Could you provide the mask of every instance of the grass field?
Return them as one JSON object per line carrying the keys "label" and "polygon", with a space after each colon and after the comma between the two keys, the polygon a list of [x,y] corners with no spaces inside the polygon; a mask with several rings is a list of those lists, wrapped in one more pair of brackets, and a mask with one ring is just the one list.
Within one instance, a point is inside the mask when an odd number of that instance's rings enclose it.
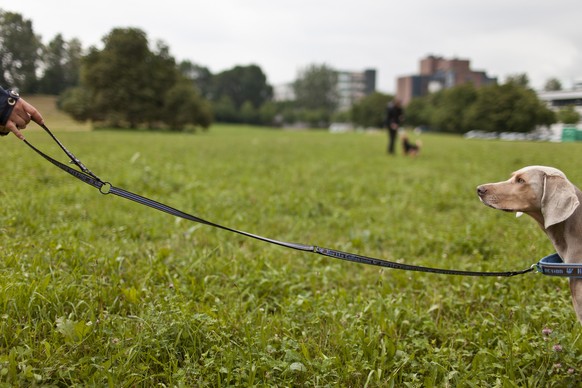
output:
{"label": "grass field", "polygon": [[[176,218],[112,196],[105,196],[53,167],[12,136],[1,141],[3,159],[0,224],[0,380],[6,386],[203,386],[480,387],[574,387],[582,383],[582,332],[572,308],[566,281],[532,273],[514,278],[470,278],[385,270],[290,250]],[[56,132],[63,142],[95,173],[119,186],[221,224],[278,239],[316,245],[413,264],[470,270],[513,270],[526,268],[554,250],[533,220],[489,209],[480,203],[474,191],[477,184],[506,179],[511,171],[532,163],[562,168],[573,182],[582,184],[582,170],[578,169],[582,144],[480,141],[440,135],[423,134],[424,151],[416,159],[385,155],[386,137],[381,133],[289,132],[242,127],[214,126],[209,132],[190,135],[112,131]],[[61,155],[45,134],[34,130],[26,135],[29,141],[54,155]]]}
{"label": "grass field", "polygon": [[[58,125],[59,131],[87,131],[91,129],[91,123],[80,123],[75,121],[68,115],[57,109],[57,100],[55,96],[43,95],[34,95],[32,96],[26,96],[26,100],[39,110],[47,124]],[[28,128],[29,131],[43,131],[37,125],[30,125]]]}

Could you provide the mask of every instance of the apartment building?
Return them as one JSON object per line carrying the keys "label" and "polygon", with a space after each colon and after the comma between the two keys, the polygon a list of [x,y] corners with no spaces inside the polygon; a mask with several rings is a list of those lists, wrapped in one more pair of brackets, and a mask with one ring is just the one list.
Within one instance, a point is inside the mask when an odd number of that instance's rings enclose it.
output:
{"label": "apartment building", "polygon": [[376,70],[372,69],[367,69],[362,72],[346,71],[337,71],[337,88],[339,99],[338,106],[338,110],[348,110],[356,102],[368,95],[376,91]]}
{"label": "apartment building", "polygon": [[471,69],[469,60],[465,59],[446,59],[442,57],[432,55],[420,60],[420,73],[415,75],[405,76],[397,78],[397,88],[396,97],[402,101],[403,105],[408,104],[414,97],[420,97],[433,92],[470,82],[479,87],[497,82],[496,78],[489,77],[484,71],[476,71]]}

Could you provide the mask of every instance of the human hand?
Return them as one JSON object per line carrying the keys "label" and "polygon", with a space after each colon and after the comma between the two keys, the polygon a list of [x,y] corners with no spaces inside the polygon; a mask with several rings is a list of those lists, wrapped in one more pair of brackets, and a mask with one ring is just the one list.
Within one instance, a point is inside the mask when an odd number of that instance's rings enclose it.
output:
{"label": "human hand", "polygon": [[16,102],[12,111],[4,127],[4,128],[13,133],[20,139],[24,141],[24,135],[19,131],[26,128],[31,119],[40,125],[44,124],[44,121],[37,109],[20,97]]}

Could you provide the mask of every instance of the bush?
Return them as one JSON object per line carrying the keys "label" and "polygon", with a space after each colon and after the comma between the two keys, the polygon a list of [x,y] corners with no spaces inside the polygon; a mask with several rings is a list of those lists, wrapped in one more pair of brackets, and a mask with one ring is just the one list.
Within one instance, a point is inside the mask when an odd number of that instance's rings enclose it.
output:
{"label": "bush", "polygon": [[576,124],[580,121],[581,115],[580,117],[580,113],[578,113],[573,105],[569,105],[560,109],[557,114],[558,121],[565,124]]}

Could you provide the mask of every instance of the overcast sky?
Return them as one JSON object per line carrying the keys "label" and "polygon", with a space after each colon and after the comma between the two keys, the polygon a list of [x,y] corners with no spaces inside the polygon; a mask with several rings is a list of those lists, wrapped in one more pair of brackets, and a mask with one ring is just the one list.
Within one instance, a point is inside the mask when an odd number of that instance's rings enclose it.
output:
{"label": "overcast sky", "polygon": [[170,47],[172,55],[178,60],[186,59],[207,67],[215,73],[240,65],[258,64],[266,74],[269,83],[276,85],[293,81],[299,70],[310,64],[326,64],[336,69],[359,71],[369,68],[377,69],[377,90],[394,93],[396,76],[417,74],[420,59],[428,54],[469,59],[474,70],[483,70],[502,81],[510,74],[526,73],[535,88],[542,88],[548,78],[558,78],[566,88],[576,80],[582,80],[582,0],[494,0],[482,1],[460,0],[292,0],[211,0],[199,1],[157,0],[100,0],[96,1],[54,0],[0,0],[0,9],[18,13],[32,21],[34,30],[46,45],[59,32],[67,39],[79,38],[85,48],[95,45],[102,48],[102,38],[115,27],[137,27],[145,31],[150,41],[162,40]]}

